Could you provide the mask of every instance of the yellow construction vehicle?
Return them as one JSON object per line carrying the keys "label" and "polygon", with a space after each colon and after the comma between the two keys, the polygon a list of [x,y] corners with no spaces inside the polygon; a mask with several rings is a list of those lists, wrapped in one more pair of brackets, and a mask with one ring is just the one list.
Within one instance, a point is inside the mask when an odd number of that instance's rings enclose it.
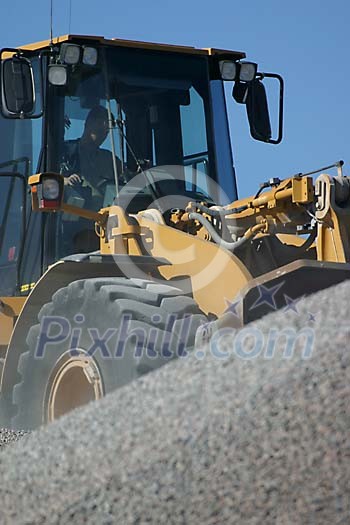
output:
{"label": "yellow construction vehicle", "polygon": [[[279,75],[259,72],[256,63],[245,61],[245,53],[215,49],[203,49],[81,36],[67,36],[1,52],[0,235],[0,340],[2,376],[0,408],[2,425],[28,429],[49,422],[74,408],[95,399],[164,364],[174,357],[184,357],[195,342],[208,342],[212,333],[224,326],[241,326],[305,295],[349,278],[350,179],[343,175],[341,161],[333,165],[339,170],[336,177],[301,173],[284,180],[267,177],[255,195],[238,201],[226,112],[224,82],[233,82],[233,100],[246,106],[251,135],[257,140],[276,145],[282,140],[283,116],[283,80]],[[264,79],[276,81],[279,92],[276,135],[272,133]]]}

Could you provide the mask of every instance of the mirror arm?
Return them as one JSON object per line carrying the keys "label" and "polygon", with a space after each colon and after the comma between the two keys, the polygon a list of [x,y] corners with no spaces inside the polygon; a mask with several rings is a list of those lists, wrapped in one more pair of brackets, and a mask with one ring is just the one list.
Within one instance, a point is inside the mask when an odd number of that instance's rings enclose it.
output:
{"label": "mirror arm", "polygon": [[278,128],[278,135],[277,139],[270,139],[268,142],[272,144],[278,144],[282,141],[283,135],[283,126],[284,104],[284,81],[282,77],[278,74],[266,73],[262,73],[258,72],[256,77],[262,80],[265,78],[272,78],[276,79],[279,83],[280,88],[279,91],[279,105]]}

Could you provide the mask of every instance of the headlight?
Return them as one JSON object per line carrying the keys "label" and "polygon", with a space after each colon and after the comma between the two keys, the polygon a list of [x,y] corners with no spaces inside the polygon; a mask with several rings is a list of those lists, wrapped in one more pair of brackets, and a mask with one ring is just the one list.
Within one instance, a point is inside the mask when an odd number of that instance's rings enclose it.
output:
{"label": "headlight", "polygon": [[47,173],[41,173],[35,174],[29,177],[28,183],[31,188],[32,200],[32,207],[33,211],[48,212],[60,211],[63,201],[64,185],[64,178],[61,174],[45,172]]}
{"label": "headlight", "polygon": [[239,80],[245,82],[249,82],[255,79],[257,71],[257,64],[248,62],[241,62],[240,65]]}
{"label": "headlight", "polygon": [[48,77],[50,84],[57,86],[65,86],[67,82],[67,71],[66,66],[59,64],[55,64],[53,65],[49,65],[48,72]]}
{"label": "headlight", "polygon": [[71,44],[62,44],[60,50],[60,58],[65,64],[70,65],[76,65],[80,60],[81,50],[80,46]]}
{"label": "headlight", "polygon": [[219,60],[219,65],[221,76],[223,80],[235,80],[236,75],[237,71],[237,66],[235,62],[227,60],[221,60],[220,62]]}
{"label": "headlight", "polygon": [[94,66],[97,64],[98,57],[98,53],[96,48],[90,47],[84,47],[83,54],[83,64]]}
{"label": "headlight", "polygon": [[42,195],[44,200],[56,200],[59,198],[60,192],[60,188],[58,180],[55,179],[45,178],[42,183]]}

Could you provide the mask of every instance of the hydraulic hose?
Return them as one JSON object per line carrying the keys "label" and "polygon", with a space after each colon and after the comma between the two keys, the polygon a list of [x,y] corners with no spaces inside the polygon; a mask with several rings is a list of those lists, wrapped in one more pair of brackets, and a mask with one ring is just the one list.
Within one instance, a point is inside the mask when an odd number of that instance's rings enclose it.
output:
{"label": "hydraulic hose", "polygon": [[303,244],[299,246],[294,247],[299,250],[306,251],[311,247],[316,238],[317,234],[317,227],[315,226],[309,236]]}
{"label": "hydraulic hose", "polygon": [[229,242],[222,239],[208,220],[200,214],[193,212],[189,214],[189,219],[196,220],[206,229],[215,243],[228,250],[233,252],[239,248],[247,242],[251,238],[257,233],[266,228],[265,224],[258,224],[250,228],[245,232],[244,236],[237,241],[233,242]]}
{"label": "hydraulic hose", "polygon": [[239,213],[249,208],[247,207],[249,206],[245,205],[237,208],[227,209],[222,209],[218,210],[218,209],[209,208],[206,206],[199,203],[194,203],[194,206],[202,212],[214,217],[231,215],[237,213]]}

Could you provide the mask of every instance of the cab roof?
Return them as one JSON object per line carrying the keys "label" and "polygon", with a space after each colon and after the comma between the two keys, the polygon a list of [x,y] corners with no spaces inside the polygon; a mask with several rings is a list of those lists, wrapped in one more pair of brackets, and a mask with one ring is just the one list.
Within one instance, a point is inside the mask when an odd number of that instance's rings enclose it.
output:
{"label": "cab roof", "polygon": [[[53,44],[57,44],[65,42],[79,43],[86,42],[92,45],[95,42],[102,45],[111,46],[135,48],[161,51],[174,52],[188,54],[210,56],[216,55],[221,56],[235,60],[239,60],[245,58],[245,53],[237,51],[219,49],[215,48],[197,48],[188,46],[184,46],[146,42],[140,41],[126,40],[115,38],[107,39],[102,36],[72,35],[67,34],[53,39]],[[20,46],[20,49],[33,50],[39,50],[49,47],[51,40],[44,40],[36,43]]]}

